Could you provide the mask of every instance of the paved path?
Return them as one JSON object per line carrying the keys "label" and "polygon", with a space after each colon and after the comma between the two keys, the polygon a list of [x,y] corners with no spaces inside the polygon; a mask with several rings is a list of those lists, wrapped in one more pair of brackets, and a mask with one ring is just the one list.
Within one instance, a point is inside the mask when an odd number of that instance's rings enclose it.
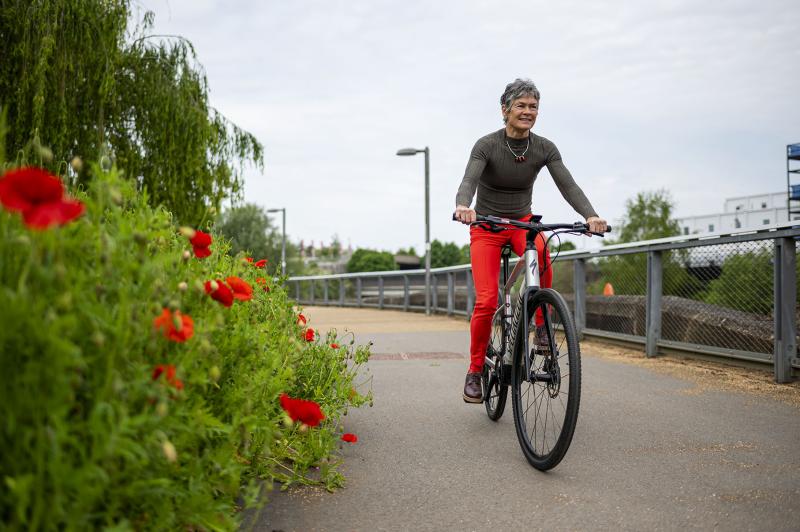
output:
{"label": "paved path", "polygon": [[636,352],[583,343],[583,390],[579,420],[572,446],[562,464],[546,474],[529,467],[518,447],[510,404],[500,422],[489,421],[482,405],[466,405],[461,398],[468,343],[467,324],[460,320],[387,311],[310,308],[311,327],[353,330],[359,342],[374,341],[374,356],[367,369],[373,379],[374,407],[349,412],[344,428],[359,435],[359,443],[342,448],[347,487],[332,494],[308,488],[275,493],[252,528],[265,531],[499,530],[679,530],[800,530],[800,386],[771,385],[767,371],[752,379],[752,372],[720,365],[670,359],[644,360]]}

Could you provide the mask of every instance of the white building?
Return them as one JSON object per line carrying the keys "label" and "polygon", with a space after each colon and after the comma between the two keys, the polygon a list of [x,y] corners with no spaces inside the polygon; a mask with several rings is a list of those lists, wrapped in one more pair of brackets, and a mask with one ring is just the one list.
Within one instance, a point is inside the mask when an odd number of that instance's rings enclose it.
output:
{"label": "white building", "polygon": [[[787,192],[780,192],[754,195],[725,199],[723,213],[686,217],[677,219],[681,229],[681,233],[685,235],[694,234],[707,234],[752,229],[757,229],[764,226],[788,221],[787,212]],[[793,220],[800,220],[800,214],[793,214]]]}

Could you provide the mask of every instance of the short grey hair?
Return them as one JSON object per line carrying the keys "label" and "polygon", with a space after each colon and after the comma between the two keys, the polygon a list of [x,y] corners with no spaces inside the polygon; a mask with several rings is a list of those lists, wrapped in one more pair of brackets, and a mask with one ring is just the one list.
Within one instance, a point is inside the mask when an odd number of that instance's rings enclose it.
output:
{"label": "short grey hair", "polygon": [[[540,101],[540,93],[535,84],[529,79],[525,78],[525,79],[518,78],[506,85],[505,90],[501,96],[500,100],[501,106],[503,106],[507,109],[509,109],[514,101],[523,97],[532,97]],[[504,122],[508,121],[504,116]]]}

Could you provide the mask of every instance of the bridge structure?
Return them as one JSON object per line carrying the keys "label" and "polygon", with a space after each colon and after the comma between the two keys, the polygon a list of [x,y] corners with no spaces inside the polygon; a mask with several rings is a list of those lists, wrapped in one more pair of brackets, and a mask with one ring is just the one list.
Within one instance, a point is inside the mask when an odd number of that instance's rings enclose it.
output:
{"label": "bridge structure", "polygon": [[[334,492],[302,487],[272,493],[265,509],[247,523],[255,530],[555,530],[612,529],[797,530],[800,520],[800,382],[792,378],[796,360],[796,228],[781,226],[746,235],[720,235],[702,240],[672,239],[605,248],[599,252],[563,254],[555,263],[556,287],[569,298],[583,333],[581,344],[583,375],[581,405],[575,437],[565,459],[552,471],[541,473],[528,466],[517,441],[510,406],[498,422],[489,420],[482,406],[463,403],[461,393],[468,364],[470,285],[469,266],[434,270],[434,316],[405,310],[424,310],[423,271],[295,278],[288,280],[312,326],[323,336],[332,331],[340,344],[371,343],[373,353],[361,378],[359,391],[373,390],[374,406],[349,411],[340,430],[358,435],[357,444],[342,444],[341,454],[346,486]],[[601,287],[612,282],[616,295],[603,295]],[[703,268],[718,265],[699,275],[688,268]]]}
{"label": "bridge structure", "polygon": [[[800,368],[800,339],[798,335],[798,279],[797,241],[800,237],[800,221],[776,224],[744,232],[691,235],[607,246],[589,251],[570,251],[559,254],[554,261],[554,286],[568,301],[581,336],[611,339],[639,346],[649,356],[675,351],[760,363],[771,367],[776,382],[792,382]],[[425,292],[429,291],[433,312],[448,315],[470,316],[474,302],[471,266],[467,265],[432,269],[431,285],[425,286],[425,269],[293,277],[288,280],[290,292],[300,304],[416,311],[425,310]],[[606,287],[612,288],[613,295],[603,294]]]}

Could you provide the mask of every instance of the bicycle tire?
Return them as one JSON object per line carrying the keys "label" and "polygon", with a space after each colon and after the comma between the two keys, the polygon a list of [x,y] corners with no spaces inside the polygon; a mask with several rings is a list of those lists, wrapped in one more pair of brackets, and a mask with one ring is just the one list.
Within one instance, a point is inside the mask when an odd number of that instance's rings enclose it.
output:
{"label": "bicycle tire", "polygon": [[[536,469],[546,471],[558,465],[565,456],[573,437],[578,415],[580,399],[581,373],[579,344],[573,320],[566,303],[559,293],[551,289],[541,289],[528,296],[528,323],[524,323],[521,315],[516,318],[517,330],[514,340],[514,353],[512,369],[512,400],[515,427],[520,445],[527,460]],[[548,356],[549,346],[546,351],[539,345],[537,336],[529,333],[536,330],[535,311],[541,308],[547,310],[547,319],[551,326],[544,328],[542,336],[546,338],[547,345],[555,347],[555,356]],[[524,339],[527,335],[529,339],[530,374],[525,375]],[[567,384],[567,392],[562,390],[563,384]],[[552,430],[548,433],[548,421]],[[562,375],[565,368],[568,375]]]}
{"label": "bicycle tire", "polygon": [[500,369],[492,369],[485,362],[482,374],[482,382],[484,403],[488,417],[493,421],[499,420],[503,415],[507,400],[508,386],[503,383],[502,374],[503,353],[506,348],[502,327],[502,311],[498,310],[493,317],[492,330],[487,348],[487,358],[492,359]]}

